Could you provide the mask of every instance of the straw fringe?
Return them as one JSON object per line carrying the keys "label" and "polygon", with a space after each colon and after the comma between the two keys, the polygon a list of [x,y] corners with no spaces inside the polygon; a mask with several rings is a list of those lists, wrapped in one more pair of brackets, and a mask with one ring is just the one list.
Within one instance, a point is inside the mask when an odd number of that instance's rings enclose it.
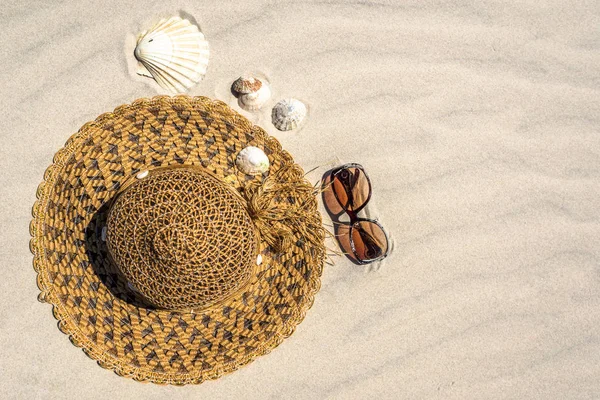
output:
{"label": "straw fringe", "polygon": [[[292,244],[293,232],[300,232],[302,236],[313,239],[310,244],[316,246],[316,238],[324,237],[326,233],[322,226],[320,218],[315,218],[314,210],[317,205],[313,187],[305,180],[301,171],[295,165],[286,165],[260,182],[250,182],[245,188],[243,193],[248,203],[248,211],[263,239],[278,252],[286,251]],[[302,198],[302,202],[297,201]]]}

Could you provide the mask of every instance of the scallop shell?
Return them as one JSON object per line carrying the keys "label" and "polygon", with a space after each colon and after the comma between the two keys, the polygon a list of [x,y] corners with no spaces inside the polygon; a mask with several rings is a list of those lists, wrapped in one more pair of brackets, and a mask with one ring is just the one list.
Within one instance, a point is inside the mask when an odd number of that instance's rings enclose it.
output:
{"label": "scallop shell", "polygon": [[262,149],[252,146],[248,146],[241,150],[236,157],[236,165],[241,172],[250,175],[255,175],[265,173],[269,168],[270,164],[267,156]]}
{"label": "scallop shell", "polygon": [[177,17],[172,17],[158,22],[155,26],[139,35],[134,53],[135,57],[138,61],[138,74],[151,77],[163,88],[174,93],[184,92],[203,79],[207,69],[209,57],[209,45],[199,28],[188,20]]}
{"label": "scallop shell", "polygon": [[263,84],[261,80],[253,77],[241,76],[232,84],[233,91],[237,94],[246,94],[255,92],[259,90]]}
{"label": "scallop shell", "polygon": [[263,83],[257,91],[245,94],[240,95],[238,99],[238,103],[241,108],[248,111],[255,111],[261,108],[271,97],[271,91],[268,84]]}
{"label": "scallop shell", "polygon": [[297,128],[304,120],[307,114],[307,109],[304,103],[296,99],[288,98],[280,101],[273,107],[272,114],[272,123],[278,130],[287,131]]}

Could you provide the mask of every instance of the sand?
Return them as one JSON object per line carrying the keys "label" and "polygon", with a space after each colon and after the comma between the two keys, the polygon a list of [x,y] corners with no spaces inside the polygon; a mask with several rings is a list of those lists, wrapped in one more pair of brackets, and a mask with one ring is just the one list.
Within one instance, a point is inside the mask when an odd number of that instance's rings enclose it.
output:
{"label": "sand", "polygon": [[[2,398],[37,399],[131,399],[400,398],[600,398],[600,219],[600,4],[596,1],[350,1],[230,2],[214,1],[74,2],[5,0],[0,10],[0,109],[0,154],[1,220],[0,393]],[[218,381],[180,388],[140,384],[101,369],[58,331],[49,305],[39,303],[28,245],[30,213],[37,187],[56,150],[84,123],[123,103],[160,93],[146,79],[133,77],[126,59],[127,38],[162,15],[182,10],[196,17],[211,44],[212,56],[206,78],[189,93],[232,101],[227,86],[244,71],[262,72],[273,84],[275,99],[292,96],[304,100],[311,110],[308,122],[300,132],[278,132],[269,124],[268,111],[254,120],[279,139],[305,169],[349,161],[362,163],[373,181],[374,193],[369,215],[377,218],[390,233],[394,249],[382,265],[359,267],[340,257],[325,269],[315,304],[295,334],[269,355]]]}

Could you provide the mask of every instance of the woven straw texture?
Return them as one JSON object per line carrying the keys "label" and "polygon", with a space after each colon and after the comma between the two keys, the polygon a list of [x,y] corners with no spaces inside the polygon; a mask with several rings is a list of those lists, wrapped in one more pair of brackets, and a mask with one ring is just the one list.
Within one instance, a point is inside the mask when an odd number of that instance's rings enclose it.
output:
{"label": "woven straw texture", "polygon": [[236,196],[233,191],[216,179],[196,168],[156,169],[147,177],[135,183],[120,194],[110,210],[107,223],[107,242],[109,252],[113,260],[128,282],[152,304],[162,309],[177,310],[205,308],[223,300],[248,282],[256,264],[256,237],[254,225],[240,195]]}
{"label": "woven straw texture", "polygon": [[[260,355],[267,353],[289,336],[311,306],[319,285],[325,255],[324,232],[312,187],[303,177],[303,172],[278,142],[221,102],[202,97],[177,96],[143,99],[116,109],[83,126],[55,156],[38,189],[31,227],[31,244],[41,301],[51,303],[60,330],[69,335],[71,341],[102,366],[133,379],[164,384],[199,383],[233,371]],[[141,170],[159,171],[163,166],[195,166],[218,179],[214,186],[224,185],[241,193],[246,200],[258,247],[251,255],[262,254],[263,263],[253,267],[247,284],[243,284],[247,267],[234,271],[218,258],[212,262],[219,265],[217,275],[234,278],[239,286],[214,289],[210,279],[204,282],[206,291],[215,297],[196,296],[200,309],[174,311],[171,303],[158,307],[152,306],[132,288],[109,255],[108,246],[101,238],[112,203],[118,202],[119,194],[134,186],[129,184]],[[264,176],[247,176],[235,169],[235,158],[240,149],[250,145],[262,148],[269,157],[271,168]],[[153,246],[160,250],[164,266],[188,251],[177,245],[177,237],[165,240],[155,233]],[[228,226],[247,233],[247,217],[238,209],[239,215],[228,217]],[[166,235],[192,236],[204,244],[208,239],[195,235],[197,226],[188,221],[180,233],[162,232]],[[230,258],[243,258],[252,246],[249,242]],[[214,249],[209,248],[202,259],[214,258]],[[162,296],[163,301],[170,301],[178,296]],[[228,207],[235,208],[233,199],[227,199]],[[195,268],[191,262],[181,268]],[[119,247],[126,242],[115,241]]]}

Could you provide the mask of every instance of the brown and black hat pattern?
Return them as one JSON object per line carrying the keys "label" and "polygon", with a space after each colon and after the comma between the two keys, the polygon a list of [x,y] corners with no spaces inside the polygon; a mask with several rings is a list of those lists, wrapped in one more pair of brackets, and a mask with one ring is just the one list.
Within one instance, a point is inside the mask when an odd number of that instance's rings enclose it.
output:
{"label": "brown and black hat pattern", "polygon": [[[60,330],[102,366],[135,380],[167,384],[199,383],[231,372],[273,349],[294,331],[309,309],[318,290],[325,256],[324,232],[313,188],[304,178],[302,170],[276,140],[223,103],[203,97],[177,96],[138,100],[106,114],[83,126],[55,156],[39,187],[31,225],[31,243],[41,300],[52,305]],[[248,145],[262,148],[272,165],[267,173],[257,176],[243,175],[235,166],[236,154]]]}

